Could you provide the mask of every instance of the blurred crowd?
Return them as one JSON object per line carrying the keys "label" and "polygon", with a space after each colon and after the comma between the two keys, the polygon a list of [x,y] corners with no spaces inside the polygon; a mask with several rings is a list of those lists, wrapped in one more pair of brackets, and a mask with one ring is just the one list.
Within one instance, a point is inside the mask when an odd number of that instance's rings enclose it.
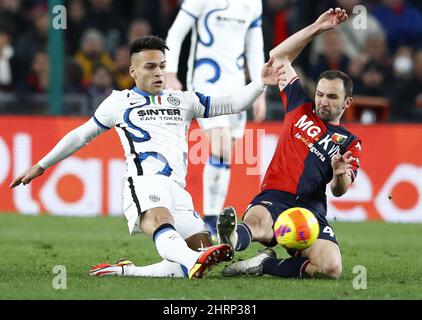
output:
{"label": "blurred crowd", "polygon": [[[295,64],[304,86],[312,96],[319,73],[328,69],[338,69],[347,73],[353,78],[356,101],[367,101],[369,113],[363,113],[350,120],[370,122],[383,120],[378,112],[387,112],[389,122],[422,122],[422,0],[379,0],[375,1],[341,0],[263,0],[263,30],[266,58],[270,49],[293,33],[311,23],[327,8],[339,6],[346,9],[350,18],[337,29],[323,34],[308,46]],[[86,97],[89,102],[86,109],[63,109],[64,114],[92,113],[96,106],[100,102],[115,89],[131,88],[134,84],[128,73],[130,62],[129,46],[132,41],[141,36],[152,34],[165,38],[170,27],[180,8],[181,0],[64,0],[67,11],[67,29],[63,30],[65,42],[64,85],[65,95]],[[46,95],[49,82],[49,56],[47,50],[49,27],[48,0],[0,0],[0,113],[49,113],[46,105],[19,100],[9,100],[3,97],[23,97],[27,95]],[[187,60],[189,36],[184,43],[179,71],[179,79],[185,79],[186,66],[182,64]],[[267,92],[269,104],[279,105],[277,91],[272,89]],[[275,120],[282,116],[276,112],[268,113],[269,120]],[[367,13],[361,11],[359,5],[365,6]]]}

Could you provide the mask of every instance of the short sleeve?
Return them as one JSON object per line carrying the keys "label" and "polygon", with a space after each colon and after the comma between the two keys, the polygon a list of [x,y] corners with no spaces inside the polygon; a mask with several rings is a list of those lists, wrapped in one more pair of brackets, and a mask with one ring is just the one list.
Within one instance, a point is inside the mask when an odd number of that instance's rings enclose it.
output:
{"label": "short sleeve", "polygon": [[97,125],[101,128],[106,130],[111,128],[114,127],[117,122],[116,115],[116,114],[113,110],[113,106],[115,105],[114,101],[116,101],[117,91],[113,91],[98,107],[94,114],[93,119]]}
{"label": "short sleeve", "polygon": [[184,0],[180,9],[197,20],[203,11],[205,3],[205,1],[203,0]]}
{"label": "short sleeve", "polygon": [[306,103],[312,103],[312,101],[303,89],[301,85],[300,79],[296,75],[286,86],[280,93],[280,95],[285,113],[287,113],[293,110]]}

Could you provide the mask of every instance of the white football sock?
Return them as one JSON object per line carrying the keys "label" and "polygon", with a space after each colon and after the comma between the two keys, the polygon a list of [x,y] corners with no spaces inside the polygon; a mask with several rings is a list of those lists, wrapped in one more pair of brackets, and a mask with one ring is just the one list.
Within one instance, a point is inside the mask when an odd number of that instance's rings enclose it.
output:
{"label": "white football sock", "polygon": [[124,272],[123,276],[128,276],[149,277],[186,277],[185,272],[184,274],[182,265],[177,263],[166,260],[161,260],[163,261],[157,263],[145,266],[124,266]]}
{"label": "white football sock", "polygon": [[201,253],[190,249],[184,239],[173,229],[169,228],[166,228],[161,230],[155,235],[154,240],[157,250],[161,257],[172,262],[178,263],[184,266],[189,270],[193,267],[199,257]]}
{"label": "white football sock", "polygon": [[216,166],[211,164],[207,162],[204,167],[203,176],[203,187],[204,215],[218,215],[223,209],[228,190],[230,179],[230,175],[231,171],[229,167],[223,166]]}

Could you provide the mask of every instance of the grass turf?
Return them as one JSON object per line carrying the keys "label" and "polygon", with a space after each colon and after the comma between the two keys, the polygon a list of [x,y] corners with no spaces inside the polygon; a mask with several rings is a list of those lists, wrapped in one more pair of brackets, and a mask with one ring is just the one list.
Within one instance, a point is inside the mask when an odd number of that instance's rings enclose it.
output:
{"label": "grass turf", "polygon": [[[152,241],[143,235],[129,236],[124,217],[104,217],[88,218],[45,216],[26,216],[11,214],[0,214],[0,299],[167,299],[171,300],[190,299],[244,300],[248,299],[267,300],[298,299],[422,299],[420,268],[422,264],[422,242],[420,238],[422,226],[417,224],[392,224],[377,222],[354,223],[336,222],[332,223],[341,247],[343,262],[343,275],[340,280],[314,279],[291,280],[268,276],[254,277],[224,278],[220,273],[225,263],[218,266],[210,272],[206,278],[201,280],[122,277],[89,277],[88,272],[89,267],[99,262],[113,262],[122,257],[130,258],[137,265],[151,264],[161,260],[156,251]],[[55,265],[64,265],[67,272],[67,290],[54,290],[52,283],[57,274],[52,272]],[[367,273],[367,289],[355,290],[352,283],[357,274],[352,273],[355,265],[365,266]],[[236,254],[235,259],[251,257],[261,246],[254,243],[248,250]],[[278,257],[288,257],[282,248],[276,248]]]}

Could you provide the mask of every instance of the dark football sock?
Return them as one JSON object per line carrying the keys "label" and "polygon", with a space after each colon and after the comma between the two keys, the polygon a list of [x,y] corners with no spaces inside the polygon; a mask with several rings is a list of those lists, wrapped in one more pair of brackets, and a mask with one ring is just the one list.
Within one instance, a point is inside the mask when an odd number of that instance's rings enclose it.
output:
{"label": "dark football sock", "polygon": [[310,260],[305,257],[292,257],[287,259],[276,259],[270,258],[265,260],[263,264],[263,274],[268,274],[280,277],[289,278],[302,278],[304,275],[304,271],[306,267]]}
{"label": "dark football sock", "polygon": [[236,251],[242,251],[244,250],[250,245],[252,237],[251,234],[249,227],[243,223],[237,225],[237,227],[236,231],[238,236],[238,240],[236,245],[235,248]]}

